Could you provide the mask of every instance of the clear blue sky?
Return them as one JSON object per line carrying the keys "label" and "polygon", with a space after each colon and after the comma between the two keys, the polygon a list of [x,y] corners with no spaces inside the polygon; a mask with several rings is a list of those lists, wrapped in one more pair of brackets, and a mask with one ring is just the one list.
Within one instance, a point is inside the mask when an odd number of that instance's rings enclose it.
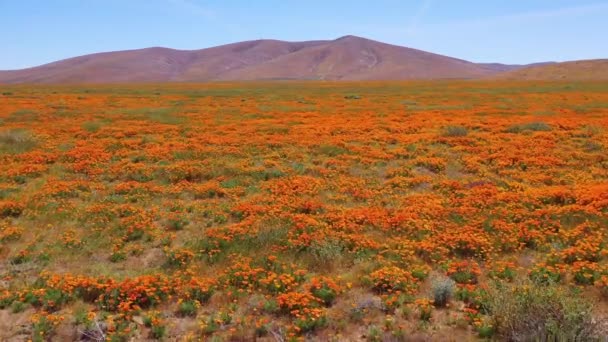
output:
{"label": "clear blue sky", "polygon": [[608,1],[562,0],[506,0],[468,1],[442,0],[367,0],[363,1],[311,0],[292,1],[287,0],[46,0],[0,0],[0,69],[12,69],[33,66],[64,58],[96,52],[159,46],[181,49],[198,49],[238,41],[265,38],[288,40],[332,39],[351,34],[478,62],[527,63],[552,60],[559,61],[578,59],[608,58]]}

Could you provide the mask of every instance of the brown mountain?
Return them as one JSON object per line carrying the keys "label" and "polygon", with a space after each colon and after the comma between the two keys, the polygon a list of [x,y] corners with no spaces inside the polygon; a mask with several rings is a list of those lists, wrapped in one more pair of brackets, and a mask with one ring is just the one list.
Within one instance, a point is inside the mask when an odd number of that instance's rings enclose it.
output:
{"label": "brown mountain", "polygon": [[220,80],[304,79],[353,80],[445,79],[460,79],[484,77],[520,67],[500,64],[480,64],[404,47],[387,44],[355,36],[346,36],[330,41],[289,42],[274,40],[263,40],[249,41],[198,50],[184,51],[158,47],[134,50],[100,53],[76,57],[22,70],[0,71],[0,83],[109,83],[132,82],[188,82]]}
{"label": "brown mountain", "polygon": [[555,63],[541,64],[533,65],[504,73],[495,76],[495,78],[503,79],[522,80],[565,80],[569,81],[584,80],[608,80],[608,59],[597,59],[595,60],[585,60]]}

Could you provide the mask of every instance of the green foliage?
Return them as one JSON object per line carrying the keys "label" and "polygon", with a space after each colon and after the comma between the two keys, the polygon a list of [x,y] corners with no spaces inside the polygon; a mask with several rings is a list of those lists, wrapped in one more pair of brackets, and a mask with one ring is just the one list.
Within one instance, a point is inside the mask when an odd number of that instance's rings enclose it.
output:
{"label": "green foliage", "polygon": [[45,342],[49,340],[54,331],[54,327],[53,323],[46,318],[46,316],[41,316],[40,319],[32,323],[32,342]]}
{"label": "green foliage", "polygon": [[166,224],[168,229],[170,230],[177,231],[183,230],[190,222],[185,218],[181,216],[173,216],[168,219]]}
{"label": "green foliage", "polygon": [[521,133],[527,131],[550,131],[552,130],[551,126],[543,122],[530,122],[532,123],[520,124],[511,126],[506,129],[506,132],[511,133]]}
{"label": "green foliage", "polygon": [[558,283],[562,280],[562,275],[554,269],[549,267],[539,267],[534,269],[530,272],[529,277],[532,281],[538,284],[553,284]]}
{"label": "green foliage", "polygon": [[440,307],[445,307],[446,305],[452,297],[455,289],[455,281],[447,277],[439,277],[432,280],[431,289],[435,306]]}
{"label": "green foliage", "polygon": [[325,155],[331,157],[335,157],[340,155],[347,154],[349,153],[348,149],[339,146],[331,145],[320,145],[318,149],[319,154]]}
{"label": "green foliage", "polygon": [[443,129],[442,134],[445,137],[462,137],[467,136],[468,132],[467,128],[463,126],[448,126]]}
{"label": "green foliage", "polygon": [[195,301],[191,300],[186,300],[179,304],[178,309],[178,313],[180,316],[184,316],[195,317],[197,313],[197,305]]}
{"label": "green foliage", "polygon": [[90,121],[83,123],[82,128],[91,133],[95,133],[99,131],[99,130],[102,126],[100,122],[94,121]]}
{"label": "green foliage", "polygon": [[24,311],[27,307],[26,303],[19,301],[14,301],[11,306],[11,312],[14,313],[18,313]]}
{"label": "green foliage", "polygon": [[487,338],[485,339],[491,338],[493,337],[495,333],[495,329],[493,326],[486,324],[482,324],[481,326],[477,327],[478,336],[481,338]]}
{"label": "green foliage", "polygon": [[320,299],[324,304],[324,305],[329,306],[332,304],[335,299],[337,295],[336,291],[326,286],[322,286],[324,287],[312,289],[311,293],[316,297]]}
{"label": "green foliage", "polygon": [[280,308],[278,302],[274,299],[269,299],[265,301],[263,305],[263,311],[269,313],[274,314],[279,312]]}
{"label": "green foliage", "polygon": [[299,318],[294,321],[294,325],[299,328],[299,333],[305,333],[310,332],[323,327],[327,324],[327,319],[325,316],[319,317],[314,317],[304,316]]}
{"label": "green foliage", "polygon": [[378,326],[374,325],[370,325],[367,331],[367,333],[365,337],[366,341],[373,342],[379,342],[383,340],[382,337],[382,331]]}
{"label": "green foliage", "polygon": [[12,129],[0,132],[0,153],[17,154],[27,152],[33,149],[38,145],[38,141],[30,131],[23,129]]}
{"label": "green foliage", "polygon": [[109,260],[114,263],[126,260],[127,256],[126,253],[125,253],[121,251],[114,251],[110,256]]}
{"label": "green foliage", "polygon": [[600,340],[598,327],[599,323],[593,315],[591,303],[579,295],[566,288],[553,284],[539,285],[533,282],[527,282],[521,284],[513,285],[506,283],[496,283],[489,291],[488,311],[498,335],[503,339],[513,341],[529,341],[533,340],[546,341],[589,341]]}
{"label": "green foliage", "polygon": [[156,326],[152,326],[150,332],[150,336],[155,339],[162,339],[166,334],[166,326],[162,325],[154,325]]}

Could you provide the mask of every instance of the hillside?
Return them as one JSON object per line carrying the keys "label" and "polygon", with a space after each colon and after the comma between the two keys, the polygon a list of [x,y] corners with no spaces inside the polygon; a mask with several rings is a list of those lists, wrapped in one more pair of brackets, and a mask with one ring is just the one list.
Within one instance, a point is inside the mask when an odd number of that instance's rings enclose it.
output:
{"label": "hillside", "polygon": [[496,78],[514,80],[567,80],[571,81],[582,80],[608,80],[608,59],[599,59],[595,60],[585,60],[546,64],[535,65],[507,72],[502,74],[496,75]]}
{"label": "hillside", "polygon": [[0,83],[108,83],[135,82],[196,82],[216,80],[304,79],[351,80],[450,79],[454,78],[463,79],[487,76],[518,67],[498,64],[479,64],[405,47],[387,44],[355,36],[346,36],[330,41],[289,42],[274,40],[263,40],[249,41],[198,50],[177,50],[158,47],[134,50],[99,53],[67,59],[36,67],[26,69],[0,72]]}

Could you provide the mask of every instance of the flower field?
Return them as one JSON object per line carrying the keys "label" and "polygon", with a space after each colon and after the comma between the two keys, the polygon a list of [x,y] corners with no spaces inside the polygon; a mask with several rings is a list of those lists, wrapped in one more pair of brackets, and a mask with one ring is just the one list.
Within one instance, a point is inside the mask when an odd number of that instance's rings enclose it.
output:
{"label": "flower field", "polygon": [[[76,340],[279,341],[298,340],[471,340],[491,338],[516,340],[511,316],[493,303],[500,292],[503,303],[511,298],[537,304],[531,294],[548,293],[544,303],[558,303],[564,312],[573,305],[582,305],[596,323],[608,312],[608,84],[602,83],[439,81],[398,83],[227,83],[188,85],[2,87],[0,95],[0,341]],[[586,331],[573,328],[559,319],[547,336],[585,337]],[[574,304],[556,301],[564,296],[581,300]]]}

